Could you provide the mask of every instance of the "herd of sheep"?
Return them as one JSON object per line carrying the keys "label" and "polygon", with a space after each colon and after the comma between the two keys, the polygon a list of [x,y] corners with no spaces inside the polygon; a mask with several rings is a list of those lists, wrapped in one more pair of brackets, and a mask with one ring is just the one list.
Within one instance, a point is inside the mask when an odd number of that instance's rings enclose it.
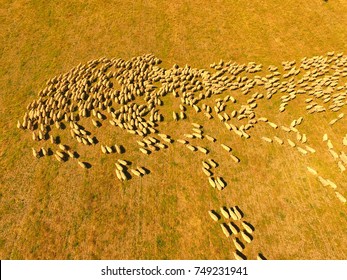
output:
{"label": "herd of sheep", "polygon": [[[53,155],[56,160],[62,163],[72,159],[82,168],[88,169],[92,167],[91,163],[81,160],[77,150],[72,150],[70,146],[61,142],[59,135],[62,130],[69,130],[69,136],[79,144],[86,146],[96,146],[103,155],[111,154],[126,155],[126,143],[102,143],[80,121],[90,118],[90,125],[98,129],[108,125],[133,135],[138,148],[137,152],[150,156],[154,152],[164,149],[185,147],[193,153],[198,153],[202,156],[202,175],[206,177],[206,183],[218,191],[223,191],[228,185],[226,179],[218,175],[217,169],[219,164],[210,156],[211,148],[207,148],[203,143],[209,143],[219,147],[232,164],[242,164],[242,156],[229,144],[221,142],[216,135],[208,135],[202,121],[191,122],[190,130],[180,134],[182,137],[173,137],[165,133],[165,122],[187,122],[199,114],[208,121],[216,121],[224,130],[225,135],[231,133],[242,139],[252,138],[252,130],[259,126],[267,126],[273,131],[272,135],[262,135],[259,140],[269,145],[278,145],[291,150],[299,156],[306,156],[317,153],[316,149],[311,145],[309,135],[301,131],[300,126],[312,114],[322,114],[329,110],[337,113],[336,117],[329,122],[329,126],[333,127],[344,119],[344,113],[339,111],[346,105],[347,85],[342,82],[347,75],[347,57],[342,53],[329,52],[325,56],[305,57],[300,62],[292,61],[283,62],[281,68],[271,65],[266,68],[253,62],[242,64],[221,61],[210,65],[210,70],[193,68],[189,66],[179,67],[176,63],[170,70],[160,67],[161,60],[150,54],[137,57],[128,60],[103,58],[91,60],[85,64],[80,64],[66,73],[52,78],[38,94],[38,98],[30,103],[22,119],[18,120],[17,127],[31,132],[32,138],[37,144],[32,149],[33,157],[38,158]],[[247,259],[242,250],[254,239],[254,228],[250,223],[243,220],[244,213],[237,207],[221,207],[219,213],[215,209],[207,212],[216,223],[223,217],[226,221],[220,224],[221,230],[227,238],[232,238],[235,249],[234,255],[236,259]],[[284,113],[295,99],[299,100],[306,111],[306,115],[299,116],[285,124],[278,123],[259,113],[258,108],[267,102],[279,103],[278,113]],[[115,177],[121,182],[149,174],[149,170],[142,166],[133,167],[131,161],[119,158],[115,162]],[[336,166],[341,173],[345,172],[347,164],[347,157],[344,151],[335,149],[332,141],[327,134],[323,134],[323,141],[327,143],[327,150],[336,162]],[[332,180],[323,178],[313,167],[307,166],[308,172],[317,177],[317,181],[333,190],[340,201],[346,203],[343,192]],[[164,108],[166,99],[176,100],[180,105],[176,108]],[[347,146],[347,135],[341,139],[342,146]],[[241,102],[237,99],[247,95],[246,102]],[[41,144],[47,141],[51,144],[48,148]],[[257,259],[266,259],[260,252]],[[281,138],[278,131],[282,131]]]}

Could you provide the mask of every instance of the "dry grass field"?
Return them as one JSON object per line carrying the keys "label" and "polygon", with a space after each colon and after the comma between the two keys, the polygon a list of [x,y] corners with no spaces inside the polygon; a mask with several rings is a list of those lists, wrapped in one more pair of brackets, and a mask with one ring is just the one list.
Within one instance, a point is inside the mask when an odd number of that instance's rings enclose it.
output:
{"label": "dry grass field", "polygon": [[[1,0],[0,15],[0,259],[235,259],[235,235],[244,245],[243,254],[250,260],[262,254],[268,259],[347,259],[347,204],[338,199],[335,190],[347,198],[346,171],[341,171],[341,164],[347,166],[340,156],[347,152],[346,106],[347,80],[347,2],[340,0],[326,2],[317,0],[309,1],[281,0],[189,1],[48,1]],[[53,156],[33,157],[31,148],[60,149],[49,141],[32,141],[32,131],[17,129],[17,120],[23,121],[28,104],[39,98],[38,94],[51,78],[68,72],[74,67],[102,57],[128,60],[151,53],[162,61],[153,71],[165,70],[171,74],[175,63],[182,69],[204,69],[212,75],[220,71],[210,66],[226,67],[228,61],[246,67],[250,61],[262,66],[261,71],[254,73],[244,71],[234,76],[240,87],[230,90],[230,83],[222,92],[196,102],[201,112],[180,100],[185,96],[178,87],[179,98],[174,98],[172,92],[158,98],[164,104],[155,108],[164,117],[155,128],[158,132],[170,135],[174,141],[165,148],[146,155],[139,151],[141,137],[109,124],[110,116],[105,109],[101,111],[107,117],[99,128],[92,126],[92,116],[78,122],[100,141],[95,145],[84,145],[71,138],[69,122],[65,122],[66,129],[57,129],[53,124],[51,134],[80,155],[78,160],[90,163],[91,168],[82,169],[74,158],[60,163]],[[236,99],[236,103],[226,102],[225,112],[230,116],[233,110],[239,111],[246,105],[256,104],[255,117],[258,121],[248,132],[251,138],[241,137],[226,128],[225,122],[239,127],[251,119],[220,121],[214,106],[229,95]],[[143,165],[150,173],[123,181],[117,180],[115,163],[119,158],[131,162],[129,169]],[[213,189],[202,169],[202,160],[214,159],[219,165],[211,169],[214,178],[222,177],[228,185],[222,190]],[[226,237],[219,224],[232,222],[243,231],[242,222],[251,223],[253,230],[251,243],[240,232]],[[203,125],[203,137],[207,134],[216,138],[216,142],[200,139],[188,139],[183,135],[193,133],[191,122]],[[244,214],[241,220],[225,219],[219,210],[223,207],[237,206]],[[304,70],[304,63],[314,57],[329,70],[321,76],[316,75],[315,66]],[[273,82],[270,88],[282,87],[269,99],[270,64],[278,67],[278,81]],[[176,140],[186,138],[192,145],[206,147],[210,153],[193,152]],[[125,153],[101,153],[101,145],[113,145],[124,145]],[[186,119],[173,121],[172,112],[180,112],[179,104],[186,107]],[[229,145],[240,161],[236,164],[221,144]],[[302,116],[303,121],[288,133],[280,126],[290,127],[292,122]],[[242,87],[247,81],[259,81],[246,95]],[[207,119],[202,104],[212,107],[212,119]],[[209,210],[215,210],[221,217],[217,222],[210,218]],[[262,116],[278,125],[277,130],[261,120]],[[333,111],[330,106],[340,97],[339,110]],[[283,113],[278,109],[285,98],[289,99]],[[324,112],[313,112],[306,108],[310,103],[317,110],[325,108]],[[330,179],[338,187],[323,186]],[[296,61],[288,69],[282,62]],[[292,68],[301,72],[285,76]],[[284,140],[283,146],[275,140],[274,135]],[[144,98],[140,96],[135,101],[145,105]],[[308,166],[316,170],[318,175],[310,174]],[[296,137],[306,134],[307,142]],[[287,139],[292,140],[297,146],[291,147]],[[314,149],[314,154],[307,150],[306,145]],[[153,82],[159,88],[165,83]],[[317,81],[325,82],[317,89]],[[195,96],[205,92],[204,86]],[[322,141],[325,133],[330,141]],[[220,77],[232,77],[229,72]],[[120,88],[114,78],[114,88]],[[329,122],[340,117],[334,125]],[[290,100],[293,90],[297,95]],[[340,158],[333,159],[334,151]]]}

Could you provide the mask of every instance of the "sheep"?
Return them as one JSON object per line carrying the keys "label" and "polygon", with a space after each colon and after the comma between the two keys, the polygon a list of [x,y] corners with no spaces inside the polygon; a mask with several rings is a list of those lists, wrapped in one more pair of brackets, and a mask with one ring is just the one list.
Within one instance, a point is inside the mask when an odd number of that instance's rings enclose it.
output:
{"label": "sheep", "polygon": [[283,143],[283,140],[276,136],[274,136],[274,140],[281,145],[283,145],[284,141]]}
{"label": "sheep", "polygon": [[116,170],[116,174],[117,178],[121,181],[123,180],[120,172],[117,168]]}
{"label": "sheep", "polygon": [[175,140],[179,143],[183,144],[187,144],[190,143],[186,140],[180,139]]}
{"label": "sheep", "polygon": [[272,143],[272,139],[271,139],[267,137],[261,137],[261,139],[269,143]]}
{"label": "sheep", "polygon": [[216,168],[218,165],[218,163],[212,159],[208,159],[208,163],[214,168]]}
{"label": "sheep", "polygon": [[306,155],[307,155],[308,152],[304,149],[300,147],[297,147],[297,149],[301,154]]}
{"label": "sheep", "polygon": [[338,166],[341,172],[341,173],[345,171],[346,169],[342,162],[340,161],[338,161]]}
{"label": "sheep", "polygon": [[219,184],[222,189],[225,188],[226,184],[224,182],[220,177],[216,177],[216,180],[218,184]]}
{"label": "sheep", "polygon": [[347,200],[346,199],[342,194],[337,191],[335,191],[335,193],[337,197],[342,203],[346,203]]}
{"label": "sheep", "polygon": [[102,153],[106,154],[107,152],[107,150],[105,146],[101,145],[101,149]]}
{"label": "sheep", "polygon": [[332,143],[330,139],[327,141],[327,145],[329,149],[333,149],[334,148]]}
{"label": "sheep", "polygon": [[191,134],[184,134],[184,136],[190,139],[192,139],[196,138],[195,135]]}
{"label": "sheep", "polygon": [[257,256],[257,260],[267,260],[260,252]]}
{"label": "sheep", "polygon": [[107,151],[107,153],[113,153],[113,151],[112,147],[110,147],[106,145],[105,148]]}
{"label": "sheep", "polygon": [[317,151],[311,147],[307,145],[305,147],[307,151],[311,153],[315,153]]}
{"label": "sheep", "polygon": [[225,207],[220,207],[220,210],[223,216],[227,219],[231,218],[230,217],[229,213]]}
{"label": "sheep", "polygon": [[329,135],[325,134],[323,136],[323,142],[329,141],[328,140],[328,136]]}
{"label": "sheep", "polygon": [[296,145],[294,142],[289,139],[287,139],[288,144],[292,147],[295,147]]}
{"label": "sheep", "polygon": [[290,132],[291,130],[291,129],[286,127],[282,125],[281,128],[282,130],[286,132]]}
{"label": "sheep", "polygon": [[231,233],[230,235],[229,227],[224,223],[220,224],[221,227],[223,232],[227,238],[230,237]]}
{"label": "sheep", "polygon": [[252,239],[253,239],[252,235],[247,232],[244,230],[242,231],[241,232],[242,239],[243,238],[247,243],[251,243]]}
{"label": "sheep", "polygon": [[214,188],[216,188],[216,183],[212,177],[209,177],[208,180],[210,185]]}
{"label": "sheep", "polygon": [[336,189],[337,187],[337,185],[333,182],[328,179],[326,179],[327,182],[331,188]]}
{"label": "sheep", "polygon": [[307,165],[307,170],[313,175],[318,175],[318,172],[314,169],[308,166]]}
{"label": "sheep", "polygon": [[267,122],[272,128],[277,129],[278,127],[278,125],[272,122],[268,122],[270,121]]}
{"label": "sheep", "polygon": [[56,151],[56,153],[59,157],[63,159],[65,155],[63,155],[65,154],[59,151]]}
{"label": "sheep", "polygon": [[343,152],[342,151],[339,157],[340,157],[340,158],[343,162],[343,163],[347,164],[347,155]]}
{"label": "sheep", "polygon": [[317,178],[319,181],[324,187],[329,186],[329,183],[326,181],[328,180],[326,180],[320,176],[317,177]]}
{"label": "sheep", "polygon": [[242,252],[245,247],[243,243],[238,239],[240,238],[234,237],[236,238],[232,239],[235,246],[238,251]]}
{"label": "sheep", "polygon": [[133,169],[129,170],[136,176],[141,177],[142,174],[137,170]]}
{"label": "sheep", "polygon": [[208,135],[205,135],[206,139],[210,141],[210,142],[214,142],[217,140],[215,138]]}
{"label": "sheep", "polygon": [[114,148],[117,153],[120,154],[121,154],[121,150],[120,146],[119,146],[116,144],[114,144]]}
{"label": "sheep", "polygon": [[40,156],[38,152],[33,148],[32,149],[32,153],[35,158],[39,158]]}
{"label": "sheep", "polygon": [[243,221],[241,223],[244,229],[250,234],[254,233],[253,232],[253,226],[247,222]]}
{"label": "sheep", "polygon": [[85,169],[87,168],[87,164],[83,162],[79,161],[78,162],[79,166],[80,166]]}
{"label": "sheep", "polygon": [[221,144],[222,148],[228,152],[232,151],[232,148],[224,144]]}
{"label": "sheep", "polygon": [[238,217],[235,212],[233,208],[232,207],[228,209],[230,217],[234,220],[236,220],[234,221],[238,220]]}
{"label": "sheep", "polygon": [[240,161],[240,159],[234,155],[232,154],[230,154],[230,156],[235,163],[239,163]]}
{"label": "sheep", "polygon": [[63,159],[58,155],[56,154],[54,155],[57,160],[57,161],[62,162],[63,162]]}
{"label": "sheep", "polygon": [[189,150],[194,151],[198,150],[197,149],[196,147],[190,144],[186,144],[186,146]]}
{"label": "sheep", "polygon": [[211,165],[204,161],[202,161],[202,164],[205,169],[211,169]]}
{"label": "sheep", "polygon": [[139,148],[140,151],[144,154],[149,155],[150,153],[151,152],[147,149],[143,148]]}
{"label": "sheep", "polygon": [[203,167],[202,168],[202,169],[205,175],[208,177],[212,176],[213,174],[211,171]]}
{"label": "sheep", "polygon": [[142,167],[137,167],[137,169],[142,175],[146,175],[147,174],[146,170]]}
{"label": "sheep", "polygon": [[228,225],[233,234],[235,234],[235,235],[239,233],[240,229],[232,222],[229,222]]}
{"label": "sheep", "polygon": [[235,260],[247,260],[247,257],[239,251],[237,249],[234,253],[233,251],[233,254],[235,258]]}
{"label": "sheep", "polygon": [[210,216],[213,220],[217,222],[220,218],[220,216],[213,210],[209,210],[208,212]]}
{"label": "sheep", "polygon": [[243,216],[242,212],[236,207],[233,207],[233,210],[236,215],[238,220],[241,220]]}

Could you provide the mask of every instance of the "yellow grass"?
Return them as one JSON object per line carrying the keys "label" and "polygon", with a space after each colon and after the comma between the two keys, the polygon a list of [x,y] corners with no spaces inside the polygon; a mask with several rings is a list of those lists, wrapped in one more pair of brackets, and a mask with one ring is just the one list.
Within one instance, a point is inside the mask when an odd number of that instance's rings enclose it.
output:
{"label": "yellow grass", "polygon": [[[172,111],[179,112],[179,100],[166,96],[161,110],[165,120],[160,125],[160,132],[170,135],[174,139],[183,139],[183,133],[193,133],[191,122],[204,125],[204,133],[217,138],[216,142],[194,139],[189,143],[205,147],[210,153],[193,152],[176,142],[148,155],[142,154],[136,141],[141,139],[109,125],[107,119],[99,129],[93,126],[89,117],[82,122],[105,145],[123,145],[127,151],[123,154],[102,154],[98,143],[95,147],[79,144],[71,139],[68,131],[59,131],[62,142],[78,152],[81,160],[92,164],[90,169],[81,168],[75,159],[60,164],[54,157],[33,158],[31,147],[53,147],[48,140],[42,145],[32,141],[31,134],[17,129],[16,123],[25,113],[27,104],[37,98],[37,92],[44,87],[47,80],[91,59],[102,57],[118,57],[126,59],[151,52],[164,62],[159,66],[167,69],[176,63],[183,68],[185,64],[198,68],[209,69],[210,63],[231,60],[241,64],[251,61],[264,64],[264,71],[270,64],[280,66],[282,61],[293,60],[325,54],[329,51],[346,51],[347,2],[343,1],[260,1],[87,1],[12,1],[2,0],[0,14],[0,259],[234,259],[235,250],[230,239],[225,237],[219,225],[209,217],[208,210],[238,205],[245,215],[244,219],[254,226],[253,239],[242,252],[249,259],[255,259],[260,251],[269,259],[346,259],[347,225],[346,205],[338,200],[332,188],[322,186],[314,175],[307,172],[307,166],[314,168],[319,175],[336,183],[338,192],[347,197],[346,174],[341,172],[322,139],[324,133],[328,134],[334,145],[334,150],[347,152],[341,141],[345,134],[345,117],[329,127],[330,121],[346,110],[309,115],[305,110],[304,96],[291,101],[284,113],[279,113],[279,96],[258,102],[257,114],[279,125],[289,126],[294,119],[304,116],[304,122],[297,128],[307,135],[307,144],[317,151],[313,154],[302,155],[288,144],[268,143],[261,140],[263,136],[290,139],[296,143],[296,133],[275,129],[264,123],[257,124],[247,140],[227,131],[216,115],[210,120],[189,106],[186,120],[176,122],[172,121]],[[143,165],[151,173],[122,183],[116,178],[115,165],[117,159],[130,160],[132,169]],[[227,181],[226,189],[219,191],[211,187],[201,169],[201,161],[212,157],[220,166],[211,169],[215,177],[221,177]],[[227,109],[237,108],[249,98],[238,91],[231,93],[238,102]],[[233,152],[241,161],[237,165],[219,144],[231,146]],[[205,103],[214,107],[214,96]],[[55,146],[53,152],[60,148]]]}

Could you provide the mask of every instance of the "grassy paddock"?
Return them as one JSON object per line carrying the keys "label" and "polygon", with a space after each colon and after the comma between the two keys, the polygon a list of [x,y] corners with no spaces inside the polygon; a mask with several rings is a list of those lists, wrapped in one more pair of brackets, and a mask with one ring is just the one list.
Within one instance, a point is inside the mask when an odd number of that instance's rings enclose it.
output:
{"label": "grassy paddock", "polygon": [[[232,241],[225,238],[218,225],[211,220],[206,211],[224,206],[239,206],[245,214],[245,219],[255,226],[254,240],[245,250],[246,255],[253,260],[260,251],[269,259],[346,259],[347,223],[346,207],[337,200],[333,191],[323,187],[306,170],[306,165],[312,165],[325,177],[335,181],[343,195],[347,196],[346,175],[339,172],[321,139],[324,133],[328,133],[338,150],[347,152],[340,142],[346,131],[343,120],[330,128],[327,123],[338,114],[330,112],[306,117],[303,99],[293,101],[284,114],[278,114],[278,101],[259,103],[258,112],[277,123],[289,126],[292,120],[304,114],[305,120],[300,128],[308,135],[308,143],[317,150],[316,154],[301,157],[290,150],[259,140],[263,136],[274,135],[273,129],[266,125],[259,125],[252,131],[252,139],[242,140],[227,133],[216,117],[211,121],[189,108],[188,120],[204,124],[206,133],[218,137],[218,142],[213,144],[204,139],[202,143],[212,151],[207,157],[200,153],[193,153],[176,142],[166,150],[154,153],[149,157],[138,152],[135,137],[117,130],[118,134],[104,125],[97,136],[103,141],[116,142],[125,146],[127,151],[124,156],[105,156],[100,153],[100,148],[79,147],[80,156],[92,163],[93,168],[84,171],[71,161],[61,165],[51,157],[35,160],[31,154],[32,141],[30,133],[24,133],[16,128],[16,121],[24,115],[28,103],[37,97],[37,93],[50,77],[66,72],[79,63],[103,56],[129,58],[151,52],[163,61],[161,67],[170,68],[174,63],[207,69],[212,62],[233,60],[238,63],[253,61],[264,64],[264,68],[271,64],[279,66],[284,61],[324,54],[329,51],[346,51],[347,1],[284,1],[211,1],[78,1],[1,1],[0,17],[0,258],[5,259],[232,259]],[[147,168],[152,172],[145,177],[120,184],[115,178],[114,161],[122,157]],[[160,130],[177,139],[192,128],[188,122],[173,123],[172,108],[178,111],[178,102],[164,98],[163,115],[167,117]],[[218,193],[211,188],[201,170],[201,160],[212,157],[221,165],[215,171],[229,182],[227,188]],[[225,152],[218,143],[229,144],[242,160],[238,166],[225,157]],[[63,131],[59,136],[74,148],[75,142],[69,143],[68,133]],[[250,97],[234,95],[241,104]],[[287,137],[284,131],[275,131],[280,138]]]}

